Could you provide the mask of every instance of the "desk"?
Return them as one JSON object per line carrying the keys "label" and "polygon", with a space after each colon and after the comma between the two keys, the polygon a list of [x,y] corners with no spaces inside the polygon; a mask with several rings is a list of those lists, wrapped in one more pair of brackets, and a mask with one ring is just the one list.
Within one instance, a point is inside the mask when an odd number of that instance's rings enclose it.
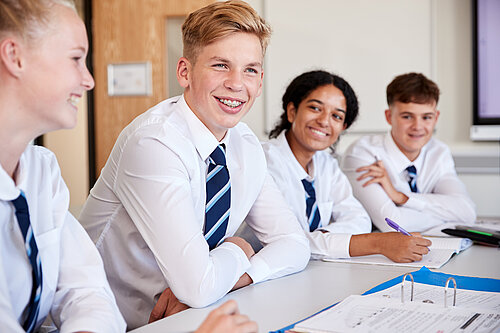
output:
{"label": "desk", "polygon": [[[266,332],[279,329],[309,316],[334,303],[342,300],[352,294],[360,294],[377,285],[404,273],[414,271],[419,269],[394,266],[386,266],[324,262],[320,261],[310,261],[305,270],[299,273],[254,285],[248,286],[227,295],[216,303],[206,308],[200,309],[190,309],[132,331],[133,333],[186,332],[194,331],[209,313],[213,309],[231,298],[237,301],[241,312],[245,314],[258,323],[260,332]],[[451,274],[493,278],[500,279],[500,249],[485,246],[473,245],[471,248],[455,256],[440,269],[432,270]]]}

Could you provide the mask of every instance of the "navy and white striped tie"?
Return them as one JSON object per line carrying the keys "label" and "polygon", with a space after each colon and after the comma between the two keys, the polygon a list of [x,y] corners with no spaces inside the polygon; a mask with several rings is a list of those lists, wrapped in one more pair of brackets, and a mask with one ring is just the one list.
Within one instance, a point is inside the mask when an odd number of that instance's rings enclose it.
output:
{"label": "navy and white striped tie", "polygon": [[229,173],[226,165],[225,146],[222,144],[215,149],[209,157],[209,163],[206,181],[206,197],[205,220],[204,234],[210,249],[211,250],[215,248],[226,233],[230,214],[231,194],[231,187]]}
{"label": "navy and white striped tie", "polygon": [[311,232],[317,229],[320,223],[321,218],[320,215],[316,200],[316,196],[314,186],[314,182],[310,182],[305,179],[302,179],[302,183],[306,192],[306,214],[308,219],[310,230]]}
{"label": "navy and white striped tie", "polygon": [[11,201],[15,208],[15,212],[25,244],[26,252],[32,268],[32,277],[33,281],[30,301],[28,305],[28,315],[23,325],[24,330],[27,332],[34,332],[40,308],[40,300],[42,289],[42,274],[41,261],[39,256],[38,249],[31,225],[30,221],[27,201],[23,192],[22,191],[18,198]]}
{"label": "navy and white striped tie", "polygon": [[417,185],[416,180],[417,182],[417,173],[416,169],[414,165],[411,165],[406,168],[406,169],[408,176],[408,183],[410,187],[411,191],[417,193],[418,191]]}

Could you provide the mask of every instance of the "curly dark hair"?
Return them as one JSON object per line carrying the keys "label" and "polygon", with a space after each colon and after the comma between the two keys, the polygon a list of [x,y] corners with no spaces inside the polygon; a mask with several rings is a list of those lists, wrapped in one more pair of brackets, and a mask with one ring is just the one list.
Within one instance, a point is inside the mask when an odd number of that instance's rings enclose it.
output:
{"label": "curly dark hair", "polygon": [[282,98],[282,107],[284,111],[281,115],[279,120],[269,135],[269,138],[276,138],[283,130],[287,131],[291,128],[291,124],[288,120],[287,113],[287,107],[290,102],[298,109],[300,103],[313,91],[319,87],[331,84],[341,90],[346,100],[346,114],[344,122],[347,130],[357,118],[359,109],[358,102],[356,95],[349,83],[339,76],[322,70],[316,70],[303,73],[291,81]]}

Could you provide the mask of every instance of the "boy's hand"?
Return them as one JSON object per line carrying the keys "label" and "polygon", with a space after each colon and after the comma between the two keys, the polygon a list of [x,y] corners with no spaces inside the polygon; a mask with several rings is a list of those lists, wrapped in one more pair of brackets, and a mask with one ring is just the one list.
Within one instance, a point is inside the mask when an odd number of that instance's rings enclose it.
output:
{"label": "boy's hand", "polygon": [[170,288],[166,288],[162,293],[159,298],[150,315],[148,323],[150,323],[169,316],[174,314],[185,310],[190,307],[185,304],[180,302],[177,298],[173,293]]}
{"label": "boy's hand", "polygon": [[195,333],[249,333],[258,332],[258,327],[256,323],[252,321],[250,321],[248,317],[239,313],[237,305],[234,300],[229,300],[211,312]]}
{"label": "boy's hand", "polygon": [[396,190],[393,185],[382,161],[376,161],[375,163],[365,166],[358,168],[355,172],[365,172],[357,178],[357,181],[361,181],[364,179],[371,178],[363,184],[363,187],[376,183],[380,184],[384,190],[393,202],[398,205],[402,205],[408,201],[408,197],[404,194]]}
{"label": "boy's hand", "polygon": [[406,263],[421,260],[423,256],[429,252],[428,247],[433,243],[429,240],[421,237],[420,233],[413,233],[412,237],[396,232],[388,232],[380,234],[378,241],[379,252],[388,258],[395,262]]}

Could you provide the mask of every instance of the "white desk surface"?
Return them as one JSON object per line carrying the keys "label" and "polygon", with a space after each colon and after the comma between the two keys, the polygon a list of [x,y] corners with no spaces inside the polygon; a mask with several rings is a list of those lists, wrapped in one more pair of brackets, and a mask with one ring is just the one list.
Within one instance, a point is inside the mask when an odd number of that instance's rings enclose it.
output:
{"label": "white desk surface", "polygon": [[[405,267],[324,262],[311,260],[305,270],[295,274],[255,285],[251,285],[229,294],[211,306],[201,309],[190,309],[132,331],[134,333],[177,332],[192,332],[197,328],[210,311],[230,298],[238,302],[240,312],[247,315],[259,324],[259,332],[265,332],[277,330],[303,319],[330,305],[342,300],[352,294],[361,294],[377,285],[407,272],[415,271],[419,269]],[[443,272],[451,274],[493,278],[500,279],[500,248],[495,248],[476,245],[455,256],[441,268],[433,271]]]}

